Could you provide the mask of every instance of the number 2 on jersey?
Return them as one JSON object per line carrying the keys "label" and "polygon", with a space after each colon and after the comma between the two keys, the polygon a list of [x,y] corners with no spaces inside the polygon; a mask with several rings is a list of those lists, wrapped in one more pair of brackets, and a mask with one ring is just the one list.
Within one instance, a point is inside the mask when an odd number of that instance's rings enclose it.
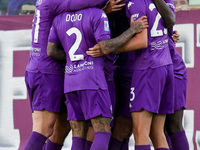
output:
{"label": "number 2 on jersey", "polygon": [[[151,33],[151,37],[154,37],[163,36],[163,31],[161,30],[157,30],[159,22],[161,18],[161,16],[159,12],[156,16],[155,21],[152,28],[150,32]],[[152,11],[156,8],[154,4],[152,2],[149,6],[149,9]],[[168,29],[164,28],[164,34],[167,34],[167,30]]]}
{"label": "number 2 on jersey", "polygon": [[67,35],[71,36],[72,34],[76,34],[76,40],[74,44],[72,46],[69,51],[69,56],[71,61],[85,60],[84,59],[84,55],[82,54],[76,54],[75,56],[75,53],[78,49],[82,40],[82,35],[79,29],[78,29],[74,27],[70,28],[67,32],[66,31]]}

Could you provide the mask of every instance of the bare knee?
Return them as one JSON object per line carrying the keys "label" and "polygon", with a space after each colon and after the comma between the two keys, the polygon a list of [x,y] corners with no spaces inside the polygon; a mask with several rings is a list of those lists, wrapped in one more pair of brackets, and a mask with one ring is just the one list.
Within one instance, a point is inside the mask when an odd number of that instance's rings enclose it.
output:
{"label": "bare knee", "polygon": [[89,125],[88,126],[88,122],[84,121],[70,121],[70,125],[72,130],[72,133],[73,137],[86,138]]}
{"label": "bare knee", "polygon": [[43,111],[34,111],[33,115],[32,113],[33,121],[33,131],[35,131],[39,133],[40,133],[48,138],[49,137],[53,134],[53,131],[54,125],[56,121],[57,114],[52,112],[49,112],[45,110]]}
{"label": "bare knee", "polygon": [[175,111],[174,114],[170,114],[166,116],[166,118],[165,127],[168,134],[170,135],[174,134],[183,130],[182,122],[183,114],[183,110],[181,109],[182,110]]}
{"label": "bare knee", "polygon": [[132,132],[132,119],[130,118],[125,118],[121,116],[119,116],[119,117],[115,119],[114,123],[114,127],[112,129],[112,137],[113,137],[119,140],[119,141],[123,141],[125,138],[129,138],[131,136]]}
{"label": "bare knee", "polygon": [[98,116],[96,117],[91,119],[91,122],[95,133],[98,132],[107,132],[111,133],[110,122],[111,124],[111,118],[104,117]]}

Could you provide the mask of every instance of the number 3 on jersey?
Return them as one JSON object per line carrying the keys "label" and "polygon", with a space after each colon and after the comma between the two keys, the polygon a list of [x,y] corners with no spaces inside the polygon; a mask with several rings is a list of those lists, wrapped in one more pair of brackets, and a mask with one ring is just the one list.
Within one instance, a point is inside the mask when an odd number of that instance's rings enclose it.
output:
{"label": "number 3 on jersey", "polygon": [[78,49],[82,40],[82,35],[79,29],[78,29],[74,27],[70,28],[67,32],[66,31],[67,35],[72,36],[70,35],[75,34],[76,36],[76,40],[72,46],[69,51],[69,56],[71,61],[85,60],[84,59],[84,55],[82,54],[76,54],[75,56],[75,53]]}
{"label": "number 3 on jersey", "polygon": [[134,87],[132,87],[131,90],[130,95],[131,93],[130,98],[131,96],[133,97],[129,99],[131,100],[129,101],[133,101],[135,98]]}

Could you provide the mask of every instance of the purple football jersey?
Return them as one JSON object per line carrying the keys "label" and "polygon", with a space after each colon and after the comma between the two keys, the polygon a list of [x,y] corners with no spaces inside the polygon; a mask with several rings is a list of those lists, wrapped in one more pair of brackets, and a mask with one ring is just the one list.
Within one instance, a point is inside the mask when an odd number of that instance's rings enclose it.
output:
{"label": "purple football jersey", "polygon": [[67,55],[66,56],[67,62],[65,68],[65,89],[64,91],[65,93],[73,91],[88,89],[107,89],[107,83],[105,77],[104,69],[106,56],[95,58],[87,55],[86,52],[89,48],[94,46],[95,44],[99,42],[110,38],[110,32],[108,23],[108,19],[105,13],[101,10],[97,8],[90,8],[74,12],[69,12],[61,14],[56,17],[53,22],[53,26],[51,30],[49,38],[49,42],[57,43],[57,44],[61,43]]}
{"label": "purple football jersey", "polygon": [[55,16],[63,12],[77,10],[89,7],[98,6],[102,5],[101,6],[107,2],[107,0],[102,0],[98,1],[94,0],[90,0],[86,1],[80,0],[72,1],[74,0],[37,0],[36,5],[36,9],[34,18],[33,22],[32,33],[32,47],[31,49],[29,62],[27,66],[26,70],[30,72],[38,72],[50,74],[63,74],[64,70],[63,64],[58,62],[47,56],[47,52],[46,51],[48,39],[49,31],[51,27],[53,19]]}
{"label": "purple football jersey", "polygon": [[134,62],[134,69],[137,70],[144,70],[150,67],[151,68],[155,68],[163,66],[170,64],[172,64],[172,62],[169,50],[168,41],[168,37],[167,30],[164,25],[164,22],[157,10],[154,3],[153,4],[153,0],[130,0],[126,8],[126,13],[128,18],[133,17],[134,21],[135,20],[145,15],[148,19],[149,26],[147,30],[148,38],[148,44],[147,48],[136,51],[136,58]]}
{"label": "purple football jersey", "polygon": [[[173,33],[173,27],[168,29],[169,41],[169,47],[172,60],[173,64],[174,71],[174,75],[175,77],[180,79],[185,78],[186,80],[187,76],[187,73],[185,64],[182,58],[176,50],[175,45],[175,44],[172,37]],[[176,14],[175,10],[175,6],[173,0],[165,0],[165,1],[169,7],[174,13],[175,14]]]}

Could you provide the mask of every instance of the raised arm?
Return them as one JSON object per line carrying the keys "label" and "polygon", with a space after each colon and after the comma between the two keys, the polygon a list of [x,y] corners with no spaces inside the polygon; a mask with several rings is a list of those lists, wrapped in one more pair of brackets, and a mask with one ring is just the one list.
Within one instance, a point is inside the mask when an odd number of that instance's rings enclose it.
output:
{"label": "raised arm", "polygon": [[163,21],[164,19],[165,27],[168,28],[173,27],[175,23],[176,17],[174,13],[165,2],[164,0],[153,0],[156,7],[158,11],[162,17]]}
{"label": "raised arm", "polygon": [[51,42],[48,42],[47,51],[47,55],[52,58],[58,61],[66,62],[66,54],[61,46]]}

